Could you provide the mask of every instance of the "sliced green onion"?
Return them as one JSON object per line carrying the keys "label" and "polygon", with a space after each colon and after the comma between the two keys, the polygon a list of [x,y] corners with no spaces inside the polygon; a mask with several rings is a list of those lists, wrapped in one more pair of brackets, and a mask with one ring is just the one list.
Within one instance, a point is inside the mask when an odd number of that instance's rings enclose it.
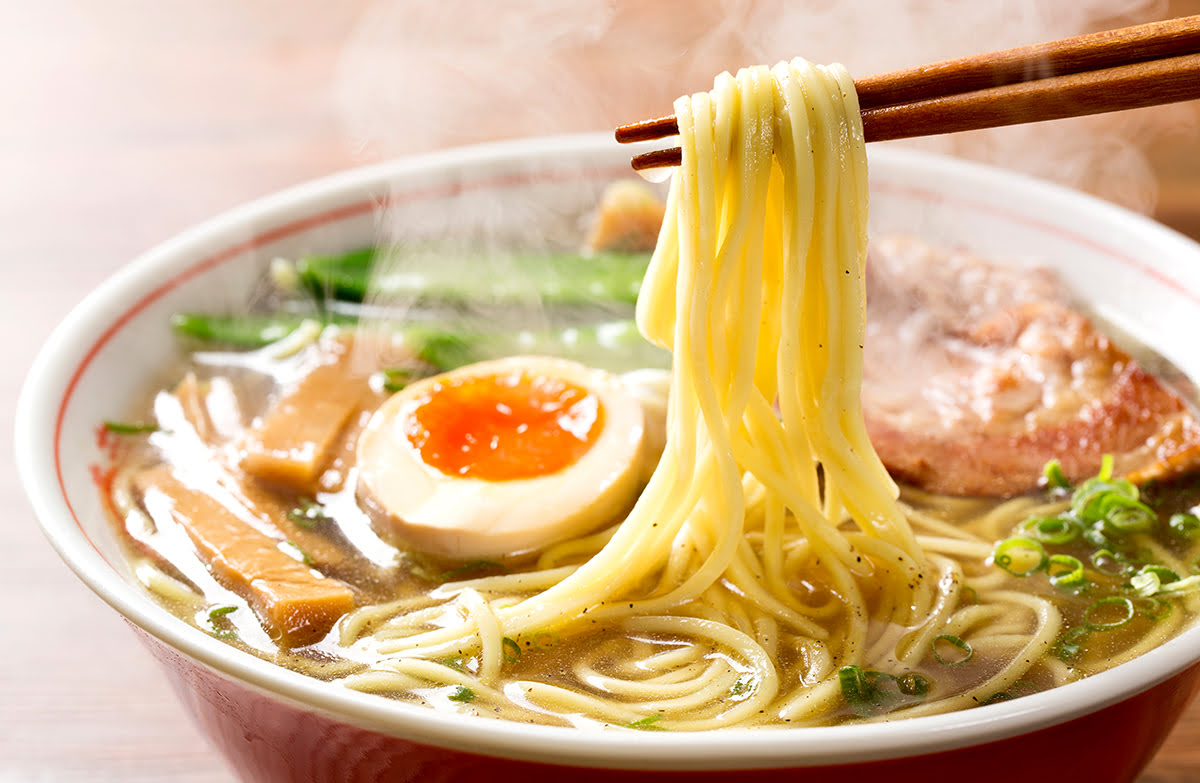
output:
{"label": "sliced green onion", "polygon": [[854,665],[842,666],[838,671],[838,678],[844,700],[854,713],[861,717],[865,717],[876,714],[877,705],[872,697],[874,689],[868,681],[861,667]]}
{"label": "sliced green onion", "polygon": [[1057,642],[1054,649],[1055,656],[1068,663],[1075,659],[1083,649],[1083,643],[1090,634],[1090,629],[1080,626],[1071,629],[1064,633]]}
{"label": "sliced green onion", "polygon": [[1063,472],[1059,461],[1055,459],[1050,459],[1043,468],[1043,477],[1046,487],[1052,490],[1070,489],[1070,483]]}
{"label": "sliced green onion", "polygon": [[1047,572],[1050,583],[1056,587],[1075,590],[1087,584],[1084,574],[1084,565],[1077,557],[1061,554],[1050,555],[1047,564]]}
{"label": "sliced green onion", "polygon": [[469,687],[458,685],[453,693],[448,696],[449,700],[464,703],[469,703],[476,698],[476,693]]}
{"label": "sliced green onion", "polygon": [[1140,597],[1147,598],[1156,594],[1161,587],[1161,580],[1159,576],[1152,572],[1141,572],[1131,577],[1130,584],[1136,595]]}
{"label": "sliced green onion", "polygon": [[516,641],[508,637],[502,638],[502,649],[505,662],[514,663],[520,660],[522,651]]}
{"label": "sliced green onion", "polygon": [[[1094,631],[1108,631],[1125,625],[1135,614],[1135,609],[1131,599],[1121,596],[1110,596],[1096,601],[1084,612],[1083,621],[1088,629]],[[1119,613],[1113,620],[1104,620],[1102,615],[1112,612],[1115,607]]]}
{"label": "sliced green onion", "polygon": [[965,601],[973,605],[979,603],[978,593],[975,588],[968,585],[963,585],[962,590]]}
{"label": "sliced green onion", "polygon": [[462,656],[452,656],[441,659],[440,663],[449,668],[462,672],[464,671],[463,658]]}
{"label": "sliced green onion", "polygon": [[[941,634],[934,639],[931,646],[934,657],[942,665],[954,666],[961,665],[969,661],[973,656],[973,649],[969,643],[956,636],[948,634]],[[958,650],[962,657],[956,660],[952,657],[948,659],[943,657],[939,648],[939,643],[943,643],[943,649],[948,645]]]}
{"label": "sliced green onion", "polygon": [[288,541],[278,543],[278,548],[285,553],[307,566],[313,566],[314,562],[309,553],[289,539]]}
{"label": "sliced green onion", "polygon": [[1114,458],[1112,454],[1103,454],[1101,464],[1097,477],[1100,481],[1105,482],[1109,481],[1112,476],[1114,468]]}
{"label": "sliced green onion", "polygon": [[557,646],[560,640],[559,636],[553,632],[539,632],[533,635],[533,648],[544,651],[552,649]]}
{"label": "sliced green onion", "polygon": [[151,422],[123,422],[111,420],[105,420],[103,423],[105,429],[114,434],[126,435],[145,434],[159,431],[160,427],[156,424]]}
{"label": "sliced green onion", "polygon": [[642,730],[657,730],[659,731],[666,730],[664,726],[657,725],[663,715],[655,714],[638,719],[626,724],[626,728]]}
{"label": "sliced green onion", "polygon": [[319,524],[329,523],[333,520],[325,513],[324,507],[310,498],[298,498],[298,505],[288,511],[286,515],[288,519],[302,528],[309,529],[315,528]]}
{"label": "sliced green onion", "polygon": [[1032,517],[1021,524],[1021,529],[1031,537],[1047,545],[1064,545],[1078,538],[1082,532],[1082,526],[1076,521],[1068,517]]}
{"label": "sliced green onion", "polygon": [[1133,566],[1122,556],[1107,549],[1101,549],[1091,554],[1091,562],[1097,571],[1109,576],[1125,576],[1133,570]]}
{"label": "sliced green onion", "polygon": [[1174,571],[1161,565],[1153,564],[1148,564],[1141,568],[1139,573],[1152,573],[1157,576],[1161,584],[1165,585],[1179,580],[1180,576]]}
{"label": "sliced green onion", "polygon": [[1200,538],[1200,516],[1190,512],[1188,513],[1177,513],[1171,516],[1169,520],[1169,529],[1176,535],[1183,538],[1190,539]]}
{"label": "sliced green onion", "polygon": [[1101,505],[1106,510],[1104,524],[1110,530],[1123,534],[1143,533],[1152,531],[1157,523],[1157,515],[1147,506],[1139,502],[1125,498],[1116,499],[1111,497]]}
{"label": "sliced green onion", "polygon": [[1164,619],[1172,614],[1173,608],[1171,603],[1161,598],[1153,597],[1138,598],[1135,603],[1141,608],[1142,613],[1148,618],[1155,621]]}
{"label": "sliced green onion", "polygon": [[382,386],[386,391],[394,393],[402,390],[411,382],[417,374],[412,368],[384,368],[380,372],[383,379]]}
{"label": "sliced green onion", "polygon": [[224,605],[215,608],[209,611],[208,616],[211,621],[225,616],[237,610],[239,608],[235,605]]}
{"label": "sliced green onion", "polygon": [[1031,538],[1023,537],[1012,537],[997,543],[993,552],[993,562],[1014,576],[1023,577],[1028,576],[1042,569],[1046,562],[1046,553],[1041,543]]}
{"label": "sliced green onion", "polygon": [[742,701],[749,697],[754,691],[757,680],[753,675],[743,674],[737,678],[731,687],[729,692],[730,698],[734,701]]}
{"label": "sliced green onion", "polygon": [[900,692],[908,696],[924,699],[930,689],[930,683],[925,677],[916,673],[910,672],[901,675],[895,678]]}
{"label": "sliced green onion", "polygon": [[1200,575],[1180,579],[1167,584],[1163,584],[1159,589],[1159,593],[1178,594],[1192,591],[1200,588]]}

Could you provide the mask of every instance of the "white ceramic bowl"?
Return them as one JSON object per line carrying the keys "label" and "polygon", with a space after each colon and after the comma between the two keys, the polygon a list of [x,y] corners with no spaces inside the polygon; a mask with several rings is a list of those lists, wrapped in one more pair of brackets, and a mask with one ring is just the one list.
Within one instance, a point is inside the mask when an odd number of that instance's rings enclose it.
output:
{"label": "white ceramic bowl", "polygon": [[[280,193],[214,219],[143,255],[98,289],[54,332],[28,376],[17,415],[17,465],[47,537],[78,576],[130,622],[161,661],[183,699],[215,742],[250,780],[523,780],[569,774],[576,780],[673,779],[792,779],[802,767],[806,781],[851,779],[1011,781],[1060,780],[1065,768],[1044,761],[1071,747],[1069,768],[1077,780],[1129,781],[1149,759],[1200,683],[1200,627],[1139,659],[1063,688],[955,714],[870,725],[804,729],[732,730],[699,734],[576,730],[458,717],[322,683],[247,655],[183,623],[158,606],[136,583],[122,558],[89,469],[104,462],[93,431],[166,376],[178,353],[167,319],[175,310],[235,310],[272,257],[342,250],[378,241],[380,225],[408,236],[473,227],[486,235],[506,234],[513,225],[532,225],[547,236],[573,236],[604,183],[628,175],[629,150],[596,135],[520,141],[458,150],[351,171]],[[874,233],[912,232],[936,244],[962,244],[992,258],[1033,258],[1057,268],[1069,285],[1106,319],[1159,351],[1193,378],[1200,378],[1200,353],[1193,348],[1200,321],[1200,246],[1147,219],[1077,193],[1017,175],[939,157],[881,148],[871,150],[872,221]]]}

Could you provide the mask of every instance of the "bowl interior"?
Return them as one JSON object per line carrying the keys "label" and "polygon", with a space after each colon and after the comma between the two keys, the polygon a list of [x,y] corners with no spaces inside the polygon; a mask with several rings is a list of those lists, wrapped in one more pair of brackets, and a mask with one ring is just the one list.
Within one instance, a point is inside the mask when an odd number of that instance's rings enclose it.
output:
{"label": "bowl interior", "polygon": [[[186,233],[143,256],[99,289],[55,332],[30,374],[18,414],[18,465],[47,535],[71,567],[108,602],[145,630],[209,666],[290,701],[343,716],[349,722],[436,743],[525,758],[623,765],[652,758],[656,767],[687,767],[719,762],[731,767],[825,762],[842,757],[862,759],[963,744],[1025,732],[1040,721],[1062,721],[1156,683],[1200,657],[1200,628],[1128,665],[1056,691],[965,713],[876,726],[742,733],[703,737],[572,733],[570,745],[561,742],[567,730],[462,719],[327,686],[259,661],[175,620],[143,593],[125,565],[95,484],[107,459],[96,438],[101,421],[125,416],[156,384],[168,382],[181,356],[167,324],[172,313],[183,310],[236,312],[246,306],[256,281],[275,257],[344,250],[390,238],[435,238],[449,232],[474,239],[568,245],[575,241],[604,184],[629,175],[628,151],[597,135],[491,145],[363,169],[297,188],[241,208]],[[1191,347],[1200,295],[1200,247],[1147,219],[1069,191],[1004,172],[933,156],[884,148],[871,150],[872,233],[912,233],[935,245],[964,246],[984,256],[1056,267],[1073,292],[1102,318],[1155,349],[1192,378],[1200,378],[1200,354]]]}

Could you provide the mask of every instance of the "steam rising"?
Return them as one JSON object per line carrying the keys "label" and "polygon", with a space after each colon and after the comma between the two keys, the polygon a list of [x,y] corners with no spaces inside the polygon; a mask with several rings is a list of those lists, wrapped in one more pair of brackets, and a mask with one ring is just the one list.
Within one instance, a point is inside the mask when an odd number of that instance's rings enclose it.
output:
{"label": "steam rising", "polygon": [[[1167,4],[1159,0],[1075,0],[1050,3],[1032,0],[981,3],[973,0],[877,0],[873,2],[837,2],[833,0],[655,0],[528,0],[500,5],[482,0],[380,0],[368,8],[348,42],[338,85],[345,124],[368,158],[382,158],[491,139],[609,129],[625,122],[669,113],[677,95],[710,88],[714,74],[752,63],[772,63],[799,55],[818,62],[839,61],[861,75],[1161,18]],[[1155,206],[1156,186],[1141,150],[1160,133],[1180,131],[1192,115],[1174,106],[1002,129],[900,143],[947,152],[1027,172],[1081,188],[1144,212]]]}

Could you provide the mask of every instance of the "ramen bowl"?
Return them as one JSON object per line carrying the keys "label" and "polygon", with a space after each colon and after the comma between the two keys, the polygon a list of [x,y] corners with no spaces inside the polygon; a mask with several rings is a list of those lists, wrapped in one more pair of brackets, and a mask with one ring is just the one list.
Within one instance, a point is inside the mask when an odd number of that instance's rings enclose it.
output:
{"label": "ramen bowl", "polygon": [[[274,258],[349,249],[379,241],[381,227],[419,237],[471,229],[487,236],[533,236],[535,242],[574,236],[606,183],[628,176],[629,152],[600,135],[531,140],[463,149],[346,172],[257,201],[188,231],[132,262],[77,307],[47,342],[25,384],[17,417],[17,463],[47,538],[81,579],[126,619],[157,660],[199,726],[247,781],[527,781],[568,777],[573,781],[890,780],[1052,781],[1063,777],[1128,782],[1148,762],[1200,685],[1200,626],[1132,661],[1056,689],[956,713],[880,723],[814,728],[731,729],[684,733],[537,726],[442,712],[318,681],[245,653],[179,620],[153,600],[130,571],[96,480],[107,458],[95,435],[99,423],[129,410],[178,366],[179,349],[168,324],[172,312],[237,310]],[[874,148],[871,155],[872,231],[904,232],[943,246],[965,246],[988,258],[1036,260],[1055,269],[1089,310],[1122,333],[1150,346],[1192,378],[1200,378],[1200,356],[1191,337],[1200,321],[1200,246],[1158,224],[1084,195],[1003,171],[909,151]]]}

